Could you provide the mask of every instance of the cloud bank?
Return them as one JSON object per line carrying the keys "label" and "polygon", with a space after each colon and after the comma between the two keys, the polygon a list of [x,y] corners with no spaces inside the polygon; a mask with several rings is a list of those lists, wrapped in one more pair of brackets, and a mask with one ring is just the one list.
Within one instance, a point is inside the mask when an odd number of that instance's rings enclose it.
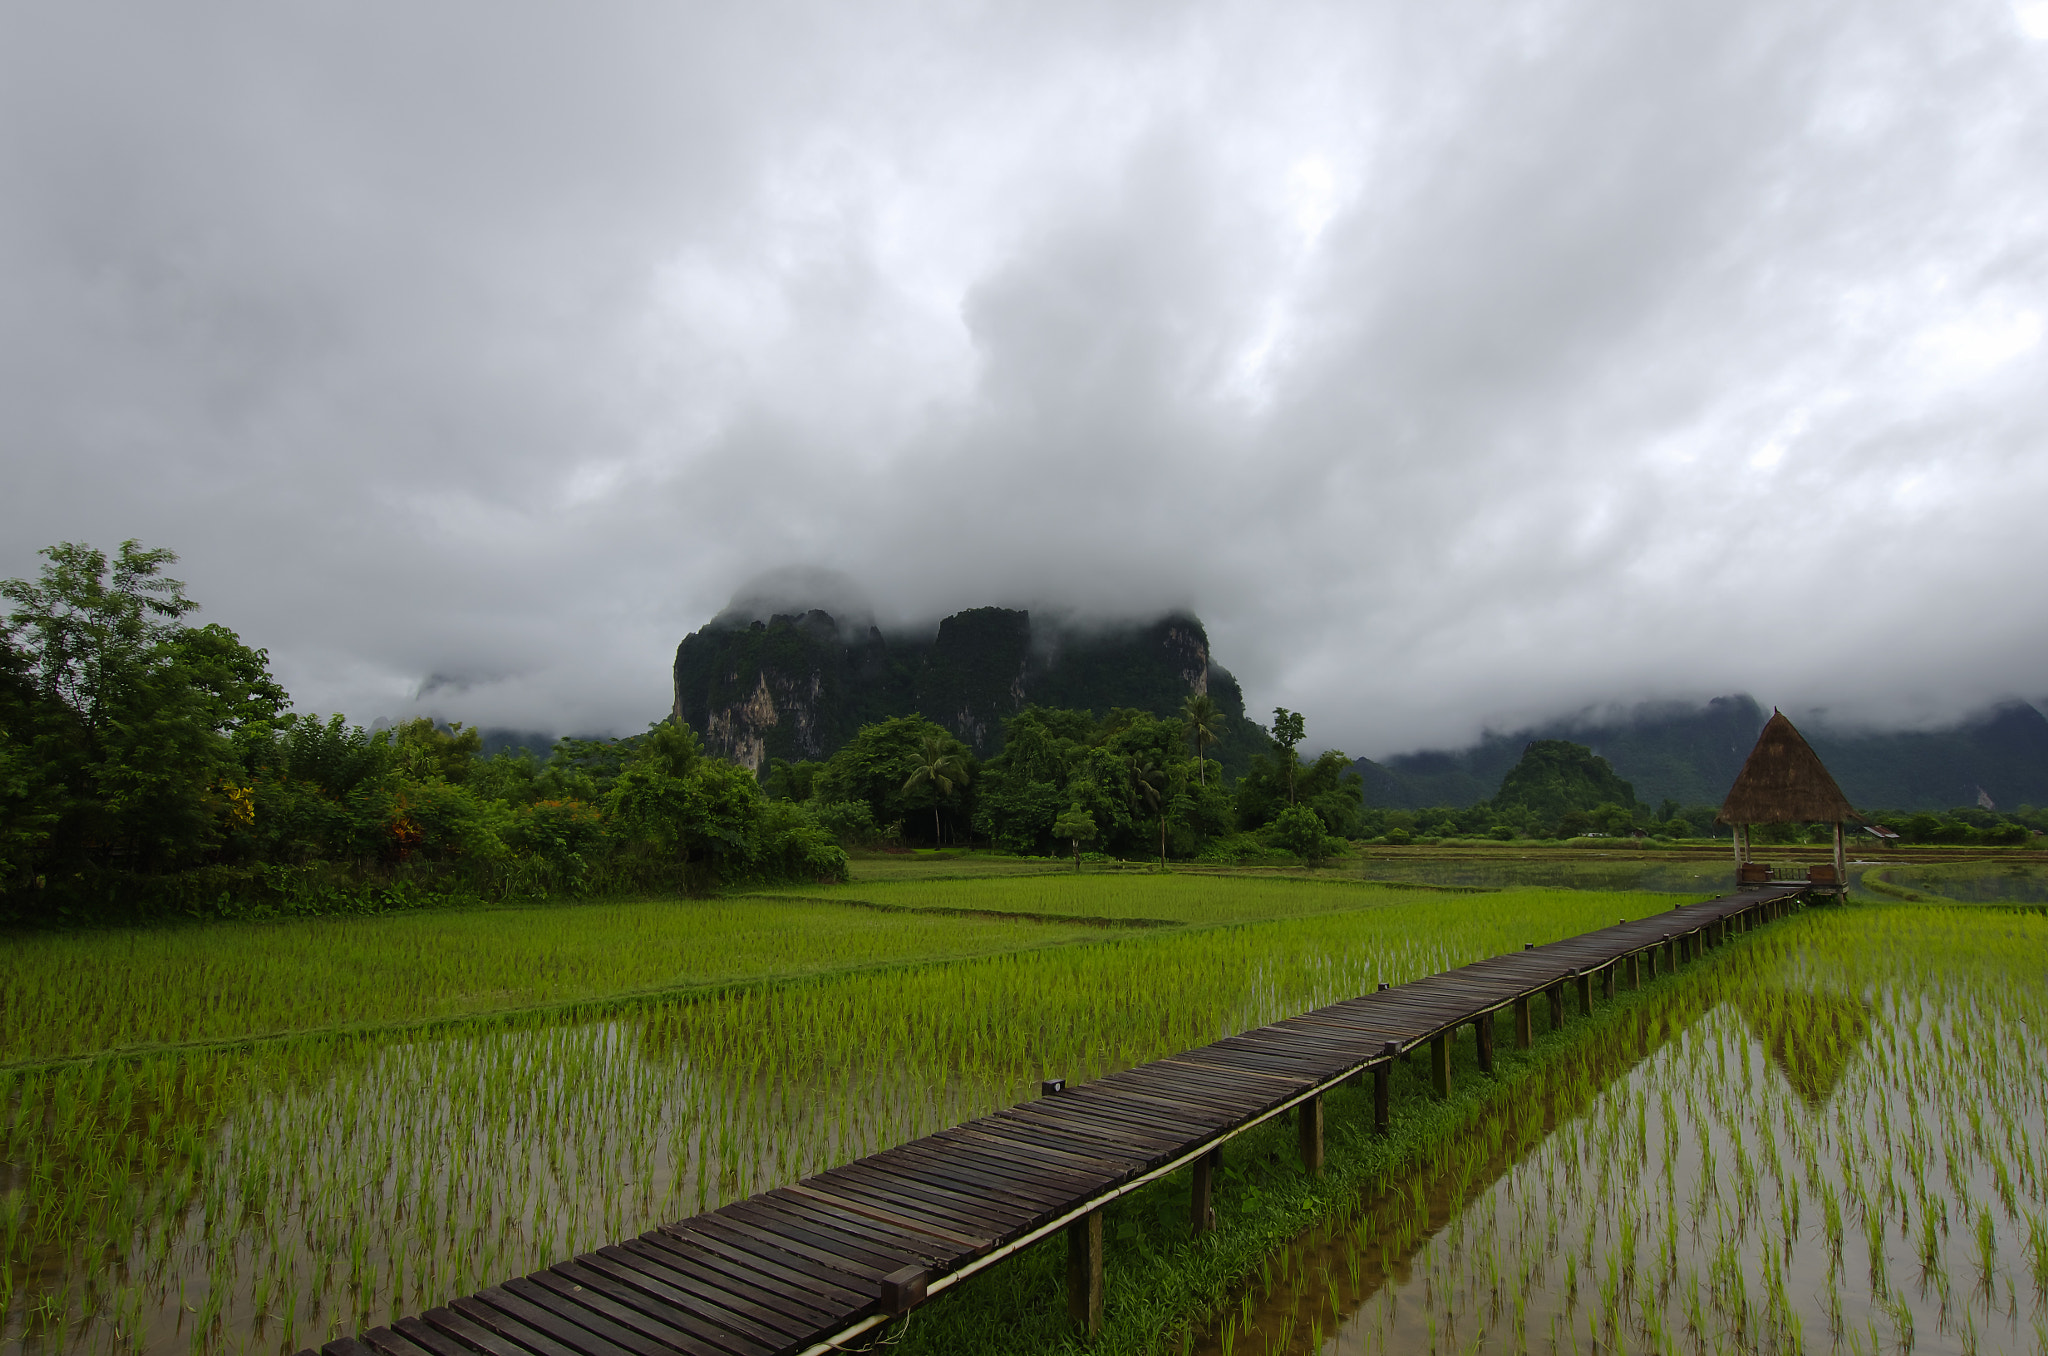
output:
{"label": "cloud bank", "polygon": [[1613,700],[1688,699],[1736,689],[1847,720],[1913,724],[2047,689],[2048,497],[2048,10],[1999,4],[1549,3],[1434,5],[508,5],[14,6],[0,22],[0,575],[33,573],[37,546],[68,539],[172,545],[208,618],[265,647],[304,708],[368,719],[419,709],[521,728],[633,730],[664,711],[672,647],[761,573],[795,566],[845,575],[886,621],[1004,602],[1110,617],[1194,607],[1254,705],[1309,712],[1312,741],[1378,754]]}

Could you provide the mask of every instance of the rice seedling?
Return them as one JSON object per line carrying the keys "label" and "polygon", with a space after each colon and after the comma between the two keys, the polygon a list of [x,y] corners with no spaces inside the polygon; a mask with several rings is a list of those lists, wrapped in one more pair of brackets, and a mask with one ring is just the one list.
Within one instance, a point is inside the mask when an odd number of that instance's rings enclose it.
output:
{"label": "rice seedling", "polygon": [[[1338,889],[1367,907],[1313,909],[1274,921],[1142,930],[886,912],[788,899],[373,919],[328,930],[306,924],[30,941],[69,978],[75,1022],[58,987],[10,957],[4,990],[14,1051],[82,1055],[93,1041],[139,1053],[0,1069],[0,1342],[43,1350],[293,1350],[824,1168],[1032,1096],[1041,1077],[1091,1078],[1359,992],[1601,925],[1617,914],[1617,897],[1534,890],[1495,896]],[[617,1003],[620,989],[765,976],[778,980],[677,998]],[[372,1020],[444,1014],[486,1004],[522,1009],[429,1029],[355,1026]],[[363,990],[314,1001],[342,968],[363,966]],[[610,973],[578,923],[619,948]],[[1251,882],[1276,898],[1306,897],[1295,883]],[[560,944],[566,955],[525,973],[535,954]],[[1619,910],[1664,907],[1669,898],[1620,899]],[[156,982],[199,1010],[141,991]],[[251,1044],[224,1038],[309,1028]],[[849,962],[892,969],[831,974]]]}
{"label": "rice seedling", "polygon": [[[1339,1246],[1382,1261],[1349,1279],[1346,1313],[1324,1350],[1453,1350],[1522,1351],[1535,1333],[1568,1350],[1797,1352],[1824,1332],[1838,1350],[2039,1351],[2048,1296],[2048,1187],[2039,1168],[2048,1152],[2048,1056],[2037,1037],[2048,1023],[2048,918],[1986,909],[1857,908],[1819,911],[1752,937],[1678,979],[1663,1010],[1675,1020],[1640,1019],[1640,1041],[1546,1071],[1543,1096],[1447,1147],[1436,1179],[1453,1199],[1443,1221],[1419,1228],[1408,1191],[1366,1202]],[[1867,1278],[1839,1264],[1848,1234],[1865,1233]],[[1403,1249],[1427,1250],[1429,1280],[1403,1270]],[[1496,1256],[1526,1257],[1496,1285]],[[1277,1314],[1260,1313],[1255,1327],[1277,1332]]]}

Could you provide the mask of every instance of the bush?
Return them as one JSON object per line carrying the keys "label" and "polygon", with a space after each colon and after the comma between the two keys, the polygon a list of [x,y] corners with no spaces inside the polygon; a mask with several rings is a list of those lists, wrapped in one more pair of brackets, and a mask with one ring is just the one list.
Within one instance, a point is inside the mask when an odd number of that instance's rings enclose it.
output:
{"label": "bush", "polygon": [[816,809],[817,823],[844,847],[873,847],[884,837],[877,824],[871,803],[864,800],[838,800],[824,803]]}
{"label": "bush", "polygon": [[1266,842],[1315,866],[1341,851],[1341,841],[1327,834],[1320,816],[1306,806],[1297,804],[1282,810],[1262,832]]}
{"label": "bush", "polygon": [[[1257,833],[1244,832],[1229,835],[1212,840],[1202,848],[1197,858],[1200,862],[1236,865],[1272,864],[1290,860],[1287,853],[1267,845]],[[1089,854],[1084,854],[1084,860],[1092,859]]]}

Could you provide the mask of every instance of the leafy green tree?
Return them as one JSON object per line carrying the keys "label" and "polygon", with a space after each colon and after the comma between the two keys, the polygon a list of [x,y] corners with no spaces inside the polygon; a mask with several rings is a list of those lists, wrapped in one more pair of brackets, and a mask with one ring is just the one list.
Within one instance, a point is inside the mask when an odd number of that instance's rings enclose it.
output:
{"label": "leafy green tree", "polygon": [[1134,820],[1139,805],[1148,806],[1158,818],[1160,862],[1162,870],[1166,869],[1166,817],[1164,803],[1169,791],[1167,775],[1157,762],[1145,754],[1135,753],[1128,757],[1126,768],[1127,784]]}
{"label": "leafy green tree", "polygon": [[822,762],[801,760],[793,761],[770,757],[762,777],[764,788],[771,798],[796,802],[805,802],[812,799],[817,775],[824,765]]}
{"label": "leafy green tree", "polygon": [[459,722],[444,728],[428,717],[420,717],[397,725],[393,735],[400,770],[407,776],[420,781],[438,778],[457,785],[465,783],[482,748],[482,735],[479,729],[465,727]]}
{"label": "leafy green tree", "polygon": [[1221,737],[1224,718],[1222,711],[1207,693],[1190,695],[1182,705],[1181,719],[1195,745],[1198,779],[1198,783],[1206,785],[1206,769],[1205,746]]}
{"label": "leafy green tree", "polygon": [[1091,841],[1097,836],[1097,827],[1093,815],[1077,805],[1070,807],[1055,820],[1052,831],[1055,836],[1068,839],[1072,842],[1074,866],[1077,874],[1080,870],[1080,842]]}
{"label": "leafy green tree", "polygon": [[935,847],[940,840],[939,798],[949,798],[957,785],[965,785],[969,779],[967,752],[962,744],[943,735],[927,735],[920,743],[910,772],[902,786],[906,795],[923,785],[935,792],[932,807]]}
{"label": "leafy green tree", "polygon": [[1297,761],[1296,748],[1305,736],[1305,721],[1302,715],[1277,706],[1274,710],[1273,740],[1284,752],[1288,791],[1288,804],[1294,804],[1294,790],[1295,770]]}
{"label": "leafy green tree", "polygon": [[[936,736],[965,760],[971,777],[975,769],[964,745],[939,726],[921,716],[907,716],[862,726],[826,763],[813,782],[813,798],[823,804],[857,799],[868,802],[875,822],[885,832],[902,832],[901,825],[943,803],[938,788],[923,782],[910,791],[904,788],[916,769],[923,742]],[[973,810],[971,783],[958,797],[971,822]]]}
{"label": "leafy green tree", "polygon": [[1337,841],[1327,834],[1320,818],[1308,806],[1294,805],[1283,809],[1266,829],[1265,834],[1270,843],[1301,858],[1311,866],[1319,865],[1335,853]]}
{"label": "leafy green tree", "polygon": [[8,821],[15,854],[33,837],[35,853],[20,860],[17,875],[33,868],[160,870],[204,860],[251,814],[253,800],[235,738],[257,738],[284,713],[284,693],[268,676],[267,658],[221,627],[187,628],[179,620],[197,607],[162,570],[177,557],[127,541],[114,558],[78,542],[49,547],[39,580],[6,580],[0,592],[14,605],[0,634],[11,692]]}

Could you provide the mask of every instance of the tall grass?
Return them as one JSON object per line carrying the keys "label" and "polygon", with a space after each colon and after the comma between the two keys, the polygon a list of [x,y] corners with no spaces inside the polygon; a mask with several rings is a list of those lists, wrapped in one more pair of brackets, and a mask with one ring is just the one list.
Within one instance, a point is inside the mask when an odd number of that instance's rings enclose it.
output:
{"label": "tall grass", "polygon": [[[1193,930],[1115,932],[1092,944],[931,963],[878,975],[835,975],[653,1006],[505,1016],[434,1034],[307,1035],[246,1048],[206,1048],[0,1073],[0,1338],[43,1350],[290,1350],[451,1296],[1023,1099],[1043,1075],[1090,1078],[1351,994],[1587,929],[1667,901],[1531,891],[1508,895],[1445,895],[1267,923]],[[764,933],[795,927],[821,910],[859,929],[943,923],[938,938],[1043,936],[1034,925],[747,901]],[[497,928],[555,942],[576,912],[489,914]],[[463,959],[468,984],[517,987],[528,952],[503,943],[496,976]],[[402,918],[384,948],[403,966],[421,935]],[[224,991],[243,992],[230,949],[208,953]],[[349,934],[354,956],[380,955],[373,936]],[[252,972],[273,975],[275,959],[256,954]]]}

